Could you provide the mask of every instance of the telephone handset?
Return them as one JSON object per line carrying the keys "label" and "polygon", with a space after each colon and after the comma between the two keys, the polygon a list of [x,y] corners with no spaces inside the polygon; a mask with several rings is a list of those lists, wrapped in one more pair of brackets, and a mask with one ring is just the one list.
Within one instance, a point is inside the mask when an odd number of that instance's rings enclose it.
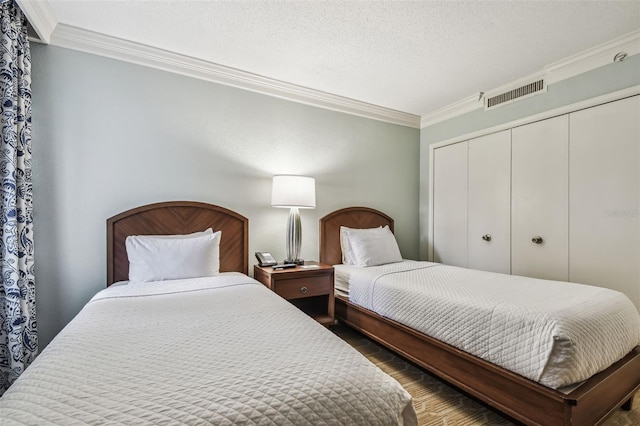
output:
{"label": "telephone handset", "polygon": [[277,262],[275,258],[268,252],[256,252],[255,255],[259,263],[259,266],[272,266],[277,264]]}

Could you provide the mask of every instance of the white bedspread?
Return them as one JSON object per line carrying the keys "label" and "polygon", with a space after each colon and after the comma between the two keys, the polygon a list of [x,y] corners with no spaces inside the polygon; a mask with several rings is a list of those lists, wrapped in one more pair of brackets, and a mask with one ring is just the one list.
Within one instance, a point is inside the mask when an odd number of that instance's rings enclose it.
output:
{"label": "white bedspread", "polygon": [[260,284],[244,275],[231,273],[212,278],[160,282],[111,287],[97,294],[54,340],[0,399],[0,424],[64,425],[85,424],[125,424],[306,425],[310,424],[413,425],[417,423],[410,396],[397,382],[332,333]]}
{"label": "white bedspread", "polygon": [[349,276],[349,297],[352,302],[530,379],[552,388],[558,388],[585,380],[620,359],[640,343],[640,316],[631,301],[624,294],[608,289],[572,283],[545,280],[479,271],[427,262],[403,261],[403,262],[367,268],[339,265],[340,274]]}

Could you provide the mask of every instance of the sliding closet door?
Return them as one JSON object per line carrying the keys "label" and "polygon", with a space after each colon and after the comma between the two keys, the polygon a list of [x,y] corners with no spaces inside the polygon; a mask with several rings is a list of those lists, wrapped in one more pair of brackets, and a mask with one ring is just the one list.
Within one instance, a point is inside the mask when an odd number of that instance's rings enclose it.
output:
{"label": "sliding closet door", "polygon": [[500,132],[470,140],[468,145],[468,268],[510,274],[510,201],[511,179],[511,130]]}
{"label": "sliding closet door", "polygon": [[433,233],[434,261],[450,265],[466,267],[467,263],[467,141],[446,146],[434,150],[434,161],[433,224],[434,228]]}
{"label": "sliding closet door", "polygon": [[629,98],[587,109],[570,114],[570,280],[614,289],[624,293],[640,308],[640,96]]}
{"label": "sliding closet door", "polygon": [[526,125],[512,129],[512,265],[512,274],[564,281],[568,280],[568,114]]}

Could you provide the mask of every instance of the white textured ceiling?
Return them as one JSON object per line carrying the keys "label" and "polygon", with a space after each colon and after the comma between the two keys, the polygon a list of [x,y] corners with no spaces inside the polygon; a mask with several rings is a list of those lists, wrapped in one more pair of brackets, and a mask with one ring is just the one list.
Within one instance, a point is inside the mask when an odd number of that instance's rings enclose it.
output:
{"label": "white textured ceiling", "polygon": [[186,55],[282,81],[421,116],[476,93],[489,90],[541,70],[545,66],[640,28],[640,1],[360,1],[356,2],[334,1],[72,1],[48,0],[58,22]]}

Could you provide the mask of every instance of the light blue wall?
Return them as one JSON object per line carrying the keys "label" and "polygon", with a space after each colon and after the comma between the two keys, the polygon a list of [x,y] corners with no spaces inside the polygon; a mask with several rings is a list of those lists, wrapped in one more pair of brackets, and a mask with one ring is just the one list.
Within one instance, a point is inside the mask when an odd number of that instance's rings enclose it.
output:
{"label": "light blue wall", "polygon": [[634,55],[620,62],[610,64],[549,86],[547,92],[490,110],[478,109],[448,120],[421,129],[420,141],[420,259],[427,259],[428,217],[429,157],[429,145],[478,131],[592,98],[634,86],[640,84],[640,55]]}
{"label": "light blue wall", "polygon": [[242,90],[62,48],[33,44],[33,94],[34,218],[35,222],[38,324],[42,348],[73,317],[92,295],[104,287],[106,279],[106,218],[142,204],[171,200],[193,200],[214,203],[237,211],[250,219],[250,251],[267,250],[284,259],[284,239],[287,211],[269,207],[271,175],[283,173],[312,175],[317,181],[317,210],[301,210],[303,226],[302,258],[316,259],[318,254],[318,219],[330,211],[347,206],[362,205],[377,208],[396,218],[396,234],[404,257],[426,259],[428,186],[428,145],[628,87],[640,84],[640,54],[550,86],[547,93],[487,112],[479,110],[418,130],[298,104]]}
{"label": "light blue wall", "polygon": [[37,315],[41,348],[106,284],[106,219],[122,211],[148,203],[172,200],[192,200],[214,203],[244,214],[250,221],[250,251],[270,250],[280,259],[284,259],[287,210],[270,208],[271,175],[285,173],[315,176],[317,188],[317,209],[301,211],[303,230],[302,258],[318,258],[318,218],[336,209],[359,204],[379,209],[395,218],[397,238],[404,257],[418,257],[419,130],[298,104],[246,91],[66,49],[33,44],[33,119],[34,203]]}

